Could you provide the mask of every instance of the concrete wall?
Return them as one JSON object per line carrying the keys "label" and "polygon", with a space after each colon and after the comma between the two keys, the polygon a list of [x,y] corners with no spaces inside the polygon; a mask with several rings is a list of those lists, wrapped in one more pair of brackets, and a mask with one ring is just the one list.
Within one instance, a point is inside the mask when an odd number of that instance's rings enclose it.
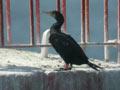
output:
{"label": "concrete wall", "polygon": [[71,71],[42,71],[24,72],[12,72],[7,73],[7,71],[0,71],[0,90],[120,90],[120,68],[115,68],[113,69],[106,69],[98,73],[96,71],[92,70],[86,71],[87,70]]}

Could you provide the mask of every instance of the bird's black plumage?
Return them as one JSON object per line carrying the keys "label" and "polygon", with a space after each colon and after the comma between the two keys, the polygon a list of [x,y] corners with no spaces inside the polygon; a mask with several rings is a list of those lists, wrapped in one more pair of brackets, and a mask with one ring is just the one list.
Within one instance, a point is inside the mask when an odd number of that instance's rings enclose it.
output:
{"label": "bird's black plumage", "polygon": [[[52,12],[47,12],[47,14],[48,14],[56,19],[57,22],[52,25],[50,29],[50,36],[49,40],[53,47],[60,55],[63,59],[65,61],[66,65],[69,65],[69,63],[72,67],[72,64],[80,65],[83,64],[87,64],[91,67],[96,70],[99,70],[96,68],[100,68],[100,67],[88,61],[89,58],[86,55],[82,49],[77,43],[71,36],[61,32],[60,30],[62,25],[64,21],[63,15],[60,12],[56,11],[50,11]],[[68,69],[68,67],[64,68],[67,69]]]}

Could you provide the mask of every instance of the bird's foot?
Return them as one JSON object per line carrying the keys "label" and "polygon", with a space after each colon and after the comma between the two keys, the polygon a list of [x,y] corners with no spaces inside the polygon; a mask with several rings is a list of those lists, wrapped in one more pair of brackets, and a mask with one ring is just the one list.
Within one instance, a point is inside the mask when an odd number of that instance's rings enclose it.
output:
{"label": "bird's foot", "polygon": [[64,66],[65,67],[60,69],[65,70],[71,70],[72,68],[72,64],[69,68],[69,64],[65,64]]}
{"label": "bird's foot", "polygon": [[65,71],[73,69],[72,68],[72,64],[69,68],[67,63],[66,65],[65,63],[64,68],[60,68],[55,70],[56,71]]}

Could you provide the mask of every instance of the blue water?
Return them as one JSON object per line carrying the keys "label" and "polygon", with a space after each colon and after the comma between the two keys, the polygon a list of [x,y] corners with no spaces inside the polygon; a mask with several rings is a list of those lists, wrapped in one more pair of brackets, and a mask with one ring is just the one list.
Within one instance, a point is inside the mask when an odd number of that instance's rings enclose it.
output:
{"label": "blue water", "polygon": [[[13,43],[18,44],[22,44],[26,43],[26,44],[30,43],[30,38],[29,15],[29,0],[10,0],[11,6],[11,14],[12,22],[11,20],[12,26],[12,37]],[[90,0],[90,41],[93,42],[103,42],[104,38],[104,0]],[[80,42],[81,36],[81,14],[81,0],[66,0],[67,8],[67,32],[78,42]],[[108,0],[109,2],[109,39],[116,39],[117,37],[117,0]],[[87,57],[93,58],[104,59],[104,51],[103,47],[87,47],[86,52],[86,54],[89,56]],[[41,37],[44,30],[45,30],[49,28],[55,21],[54,19],[46,15],[42,14],[39,16],[41,17],[40,21],[41,29]],[[40,0],[40,10],[43,11],[48,11],[55,10],[56,8],[56,0]],[[112,47],[110,47],[110,60],[112,60],[116,61],[117,59],[117,49]],[[6,23],[5,0],[3,0],[4,6],[4,21],[5,37],[6,35]],[[28,48],[24,50],[30,50],[40,52],[40,48],[36,48],[28,49]],[[52,49],[51,48],[50,52],[54,53],[56,52]],[[5,43],[7,43],[6,37],[5,39]],[[36,20],[34,20],[35,22],[34,22],[36,26],[36,24]],[[35,28],[36,31],[36,28],[35,26]],[[34,8],[35,10],[35,7]],[[36,40],[36,37],[35,38]]]}

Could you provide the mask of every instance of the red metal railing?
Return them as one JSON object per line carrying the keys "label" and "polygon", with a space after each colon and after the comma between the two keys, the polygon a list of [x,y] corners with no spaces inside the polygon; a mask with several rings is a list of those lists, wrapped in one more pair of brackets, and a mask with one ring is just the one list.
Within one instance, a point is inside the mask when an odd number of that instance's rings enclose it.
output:
{"label": "red metal railing", "polygon": [[[86,37],[85,36],[85,0],[81,0],[81,43],[83,43],[84,45]],[[81,46],[84,51],[85,51],[85,46],[83,45]]]}
{"label": "red metal railing", "polygon": [[12,43],[11,36],[11,21],[10,8],[10,0],[6,0],[6,13],[7,25],[7,36],[8,44],[11,44]]}
{"label": "red metal railing", "polygon": [[63,7],[62,11],[64,18],[64,20],[63,29],[66,30],[66,0],[62,0],[62,9]]}
{"label": "red metal railing", "polygon": [[60,11],[60,0],[56,0],[56,7],[57,11]]}
{"label": "red metal railing", "polygon": [[89,0],[81,0],[81,41],[82,43],[89,42]]}
{"label": "red metal railing", "polygon": [[36,0],[36,16],[37,26],[36,24],[37,30],[37,43],[40,43],[40,11],[39,6],[40,8],[39,0]]}
{"label": "red metal railing", "polygon": [[4,33],[3,28],[4,30],[3,25],[3,7],[2,2],[3,4],[2,0],[0,0],[0,38],[1,46],[4,46]]}
{"label": "red metal railing", "polygon": [[33,0],[29,0],[29,4],[30,12],[30,29],[31,33],[30,31],[31,35],[30,37],[31,39],[30,40],[32,41],[30,41],[33,46],[35,44],[34,37],[34,19],[33,6]]}
{"label": "red metal railing", "polygon": [[[4,0],[0,0],[0,48],[21,48],[26,47],[24,48],[29,47],[48,47],[52,45],[42,45],[40,41],[40,4],[39,0],[35,0],[36,3],[34,4],[33,0],[29,0],[30,16],[30,44],[12,44],[11,33],[11,25],[10,8],[11,10],[10,5],[10,0],[5,0],[6,4],[6,12],[7,28],[7,40],[8,44],[6,46],[4,43],[4,36],[3,13],[3,3],[2,1]],[[120,45],[119,47],[120,43],[120,1],[118,0],[118,42],[108,42],[108,0],[104,0],[104,42],[102,43],[96,43],[90,42],[90,36],[89,31],[90,33],[89,26],[89,0],[81,0],[81,13],[80,11],[81,15],[81,43],[78,43],[83,46],[90,45],[95,46],[93,45],[100,46],[104,46],[105,60],[108,61],[109,59],[109,48],[107,48],[111,45],[117,45],[118,47],[118,62],[120,62]],[[62,0],[62,11],[65,21],[63,27],[64,30],[66,30],[66,0]],[[37,37],[37,44],[35,43],[34,28],[35,27],[34,24],[34,12],[33,5],[37,6],[36,7],[36,19],[37,35],[36,33]],[[61,11],[61,4],[60,0],[56,0],[56,7],[58,11]]]}
{"label": "red metal railing", "polygon": [[118,44],[119,42],[118,51],[118,61],[120,64],[120,0],[118,0]]}
{"label": "red metal railing", "polygon": [[[104,0],[104,42],[107,43],[108,41],[108,0]],[[106,46],[104,48],[104,53],[105,61],[108,61],[109,59],[109,49],[108,48],[110,47]]]}
{"label": "red metal railing", "polygon": [[89,42],[89,36],[90,38],[89,34],[90,36],[89,31],[89,0],[85,0],[85,22],[86,34],[86,42]]}

